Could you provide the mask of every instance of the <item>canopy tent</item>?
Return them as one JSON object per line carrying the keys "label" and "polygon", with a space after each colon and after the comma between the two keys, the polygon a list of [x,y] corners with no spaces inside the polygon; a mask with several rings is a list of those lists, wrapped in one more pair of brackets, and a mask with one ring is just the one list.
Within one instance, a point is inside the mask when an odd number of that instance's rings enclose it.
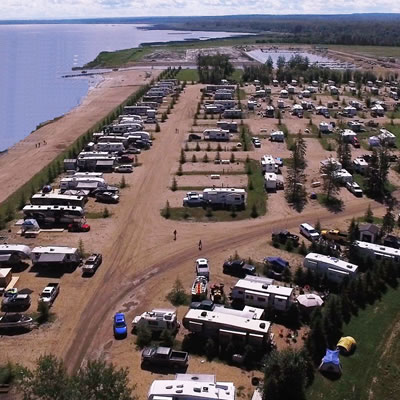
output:
{"label": "canopy tent", "polygon": [[1,268],[0,271],[0,287],[2,287],[4,288],[8,286],[12,278],[12,272],[11,268]]}
{"label": "canopy tent", "polygon": [[40,230],[39,224],[38,223],[36,219],[27,219],[23,222],[22,226],[22,230],[25,231],[31,230],[34,231]]}
{"label": "canopy tent", "polygon": [[321,297],[315,294],[302,294],[304,295],[299,295],[297,298],[297,302],[302,306],[306,308],[309,308],[318,307],[322,306],[324,302]]}
{"label": "canopy tent", "polygon": [[356,342],[354,338],[350,336],[346,336],[348,337],[341,337],[337,345],[338,350],[343,354],[348,354],[352,352],[355,348],[356,346]]}
{"label": "canopy tent", "polygon": [[321,363],[318,369],[321,373],[324,373],[332,375],[340,376],[342,372],[342,369],[339,358],[339,350],[333,350],[327,349],[326,354],[322,359]]}

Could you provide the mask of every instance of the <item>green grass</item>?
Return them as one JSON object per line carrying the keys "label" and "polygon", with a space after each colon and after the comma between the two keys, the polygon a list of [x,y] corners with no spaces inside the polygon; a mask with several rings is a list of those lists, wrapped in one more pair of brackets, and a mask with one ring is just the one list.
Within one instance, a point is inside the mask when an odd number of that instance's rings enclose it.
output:
{"label": "green grass", "polygon": [[235,69],[235,70],[232,74],[229,79],[234,81],[238,83],[240,83],[242,80],[243,73],[244,71],[240,69]]}
{"label": "green grass", "polygon": [[13,377],[14,372],[13,369],[12,364],[8,364],[0,366],[0,383],[1,385],[6,384],[10,384],[13,379],[14,375]]}
{"label": "green grass", "polygon": [[188,81],[193,82],[191,81],[198,82],[199,80],[199,78],[198,71],[194,69],[181,69],[176,76],[176,80],[177,79],[181,81]]}
{"label": "green grass", "polygon": [[[365,194],[366,192],[366,188],[364,180],[364,176],[360,174],[355,173],[354,175],[353,173],[353,180],[360,186],[364,193]],[[397,189],[397,185],[396,185],[389,181],[386,182],[385,188],[388,193],[392,193]]]}
{"label": "green grass", "polygon": [[333,196],[332,195],[328,201],[328,199],[326,195],[322,193],[320,193],[316,195],[319,203],[324,206],[329,210],[333,212],[339,212],[343,210],[343,205],[344,207],[343,201],[339,198]]}
{"label": "green grass", "polygon": [[227,171],[223,170],[225,171],[192,171],[182,172],[181,176],[182,175],[215,175],[213,174],[222,175],[242,175],[246,174],[246,171],[245,170],[239,171]]}
{"label": "green grass", "polygon": [[[383,221],[383,218],[373,216],[372,219],[373,219],[372,223],[378,225],[382,225]],[[356,221],[362,223],[367,223],[366,217],[364,216],[357,218]]]}
{"label": "green grass", "polygon": [[384,46],[368,46],[346,45],[327,45],[328,48],[337,51],[344,52],[352,54],[356,54],[375,57],[400,57],[400,47]]}
{"label": "green grass", "polygon": [[245,100],[246,98],[246,93],[244,89],[239,89],[238,96],[238,100]]}
{"label": "green grass", "polygon": [[94,68],[117,67],[128,64],[128,63],[140,61],[143,57],[151,53],[154,50],[150,47],[139,47],[141,48],[136,48],[120,50],[113,52],[108,52],[104,51],[100,53],[94,60],[86,64],[83,68]]}
{"label": "green grass", "polygon": [[398,360],[400,359],[400,331],[397,323],[400,317],[400,290],[388,289],[387,293],[382,297],[381,301],[369,306],[359,312],[358,316],[352,318],[351,322],[343,330],[345,335],[353,336],[357,342],[357,348],[355,353],[348,357],[340,357],[344,373],[339,381],[330,381],[317,373],[313,384],[308,391],[307,400],[335,400],[339,399],[354,400],[370,400],[396,399],[400,398],[400,382],[399,377],[400,373]]}
{"label": "green grass", "polygon": [[[212,210],[212,216],[207,216],[207,210],[199,207],[197,208],[182,207],[176,208],[170,208],[170,215],[169,219],[176,220],[186,220],[198,222],[215,222],[241,220],[251,218],[253,206],[255,205],[258,215],[261,216],[267,212],[266,201],[267,196],[264,190],[264,178],[262,173],[260,164],[254,160],[250,160],[249,165],[249,172],[251,172],[248,176],[249,184],[252,183],[253,189],[251,190],[247,189],[247,205],[245,210],[237,210],[235,216],[232,216],[230,210]],[[204,187],[178,187],[178,190],[193,191],[202,191]],[[164,215],[164,210],[161,210],[161,215]]]}
{"label": "green grass", "polygon": [[335,151],[337,146],[336,147],[336,142],[334,138],[335,137],[324,135],[326,134],[322,134],[318,139],[320,143],[324,150],[329,151]]}

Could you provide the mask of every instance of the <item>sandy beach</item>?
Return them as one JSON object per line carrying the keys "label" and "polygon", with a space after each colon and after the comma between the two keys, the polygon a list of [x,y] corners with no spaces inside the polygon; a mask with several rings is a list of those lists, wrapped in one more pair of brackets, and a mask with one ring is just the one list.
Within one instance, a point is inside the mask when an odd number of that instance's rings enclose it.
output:
{"label": "sandy beach", "polygon": [[[38,172],[50,162],[63,150],[104,116],[121,103],[142,85],[147,83],[161,72],[144,68],[140,70],[131,70],[111,72],[103,75],[101,80],[95,87],[91,89],[81,105],[73,109],[61,118],[38,129],[10,148],[7,152],[0,155],[0,204],[21,186],[27,182]],[[150,72],[151,76],[146,79],[146,72]]]}

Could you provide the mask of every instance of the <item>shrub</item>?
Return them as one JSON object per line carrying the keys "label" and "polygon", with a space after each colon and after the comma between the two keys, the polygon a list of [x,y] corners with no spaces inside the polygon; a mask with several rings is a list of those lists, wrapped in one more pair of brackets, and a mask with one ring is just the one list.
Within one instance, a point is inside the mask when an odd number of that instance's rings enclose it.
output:
{"label": "shrub", "polygon": [[185,149],[181,149],[180,158],[179,160],[180,164],[184,164],[186,161],[186,156],[184,150]]}
{"label": "shrub", "polygon": [[120,184],[120,188],[122,189],[126,187],[126,183],[125,178],[126,177],[122,176]]}
{"label": "shrub", "polygon": [[49,307],[48,303],[46,303],[42,301],[41,300],[38,304],[38,309],[37,309],[39,314],[37,320],[39,324],[42,324],[48,322],[50,315]]}
{"label": "shrub", "polygon": [[231,153],[230,159],[230,163],[235,163],[235,157],[234,153]]}
{"label": "shrub", "polygon": [[206,211],[206,217],[210,218],[214,216],[213,215],[212,208],[210,207],[208,207]]}
{"label": "shrub", "polygon": [[208,163],[209,159],[208,160],[208,156],[206,152],[205,154],[202,161],[205,163]]}
{"label": "shrub", "polygon": [[103,211],[103,218],[108,218],[110,215],[109,211],[107,207],[105,207]]}
{"label": "shrub", "polygon": [[171,215],[170,210],[170,206],[169,201],[166,201],[166,204],[162,212],[163,217],[167,219],[169,219]]}
{"label": "shrub", "polygon": [[185,291],[182,283],[178,277],[175,281],[175,282],[171,291],[167,294],[167,298],[174,306],[187,305],[189,302],[189,296]]}
{"label": "shrub", "polygon": [[150,344],[152,339],[152,334],[150,330],[147,326],[142,326],[137,329],[137,334],[136,343],[139,348],[142,348]]}
{"label": "shrub", "polygon": [[177,174],[178,176],[182,176],[183,172],[182,170],[182,166],[180,163],[178,167]]}
{"label": "shrub", "polygon": [[177,182],[175,178],[175,176],[172,181],[171,188],[172,191],[176,191],[177,189]]}
{"label": "shrub", "polygon": [[174,338],[170,330],[166,329],[165,329],[161,332],[160,337],[161,346],[172,347],[174,343]]}
{"label": "shrub", "polygon": [[197,158],[195,154],[193,154],[192,158],[191,162],[192,160],[192,163],[196,163],[197,162]]}
{"label": "shrub", "polygon": [[197,152],[201,150],[199,143],[197,143],[195,149],[196,153]]}
{"label": "shrub", "polygon": [[160,130],[160,125],[157,123],[156,122],[155,132],[160,132],[161,128]]}
{"label": "shrub", "polygon": [[255,203],[252,207],[251,214],[250,214],[252,218],[257,218],[259,215],[256,204]]}

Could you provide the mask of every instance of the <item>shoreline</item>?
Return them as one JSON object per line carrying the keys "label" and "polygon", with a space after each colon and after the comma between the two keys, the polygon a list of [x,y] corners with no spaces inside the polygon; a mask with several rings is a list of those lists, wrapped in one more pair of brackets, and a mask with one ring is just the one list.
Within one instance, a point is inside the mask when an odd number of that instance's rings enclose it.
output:
{"label": "shoreline", "polygon": [[[104,79],[94,84],[78,105],[60,117],[36,130],[0,154],[0,186],[2,190],[0,194],[0,204],[27,182],[37,173],[45,167],[78,138],[143,85],[147,84],[161,72],[145,67],[139,70],[114,71],[104,75]],[[150,73],[150,77],[146,77],[146,72]]]}

